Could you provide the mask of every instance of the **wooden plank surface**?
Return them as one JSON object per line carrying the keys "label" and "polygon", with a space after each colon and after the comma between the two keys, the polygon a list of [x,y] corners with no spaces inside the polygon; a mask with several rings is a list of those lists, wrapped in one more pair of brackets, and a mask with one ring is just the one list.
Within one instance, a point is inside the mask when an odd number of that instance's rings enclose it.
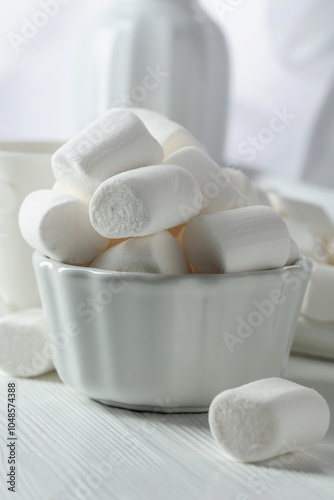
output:
{"label": "wooden plank surface", "polygon": [[0,453],[1,461],[0,500],[80,500],[84,499],[105,500],[182,500],[226,500],[275,499],[334,500],[334,368],[332,363],[295,357],[290,359],[285,377],[316,389],[325,396],[331,408],[333,418],[329,432],[323,442],[297,453],[289,454],[269,462],[253,465],[236,463],[225,458],[211,436],[206,414],[156,414],[135,412],[107,407],[89,400],[66,387],[54,373],[34,379],[21,379],[17,381],[17,456],[18,460],[17,493],[10,493],[6,491],[7,451],[6,445],[7,425],[7,377],[0,376]]}

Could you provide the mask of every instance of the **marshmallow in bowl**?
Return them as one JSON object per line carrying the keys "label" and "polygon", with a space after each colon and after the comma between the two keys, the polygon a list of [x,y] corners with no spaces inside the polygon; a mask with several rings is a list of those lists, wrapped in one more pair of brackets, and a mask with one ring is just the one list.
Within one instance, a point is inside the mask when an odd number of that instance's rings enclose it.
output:
{"label": "marshmallow in bowl", "polygon": [[187,146],[195,146],[205,151],[204,146],[187,130],[179,124],[156,112],[147,109],[139,108],[130,108],[143,122],[154,138],[160,143],[163,148],[165,157],[166,158],[177,150]]}
{"label": "marshmallow in bowl", "polygon": [[15,311],[12,305],[10,304],[0,295],[0,317],[7,315]]}
{"label": "marshmallow in bowl", "polygon": [[263,196],[260,194],[258,189],[251,181],[240,169],[236,168],[225,168],[224,171],[228,176],[230,180],[238,190],[247,200],[249,206],[254,205],[268,205],[268,203],[263,203]]}
{"label": "marshmallow in bowl", "polygon": [[327,322],[334,322],[334,266],[318,263],[314,263],[314,265],[310,280],[308,285],[302,307],[301,313],[308,318],[315,320]]}
{"label": "marshmallow in bowl", "polygon": [[288,259],[286,263],[285,262],[285,266],[289,266],[295,264],[296,262],[300,257],[300,252],[298,247],[295,241],[291,238],[290,239],[290,251]]}
{"label": "marshmallow in bowl", "polygon": [[212,401],[209,411],[209,422],[211,431],[214,437],[226,454],[240,461],[249,462],[258,462],[317,443],[324,437],[328,429],[330,421],[330,412],[326,400],[314,389],[308,388],[282,378],[269,378],[247,384],[237,388],[224,391]]}
{"label": "marshmallow in bowl", "polygon": [[176,165],[155,165],[124,172],[105,181],[97,190],[92,198],[89,209],[92,224],[98,233],[107,238],[121,238],[145,236],[168,229],[186,222],[199,213],[202,207],[202,194],[196,181],[192,175],[183,168]]}
{"label": "marshmallow in bowl", "polygon": [[137,238],[132,238],[107,250],[98,257],[89,267],[107,270],[126,272],[138,272],[164,274],[187,274],[191,273],[190,269],[184,254],[179,244],[173,236],[167,231],[163,231],[153,235]]}
{"label": "marshmallow in bowl", "polygon": [[274,209],[264,206],[253,206],[212,214],[201,215],[191,220],[184,231],[183,240],[184,249],[187,257],[198,273],[233,273],[245,271],[257,271],[276,268],[284,266],[290,256],[290,236],[286,225],[283,219]]}
{"label": "marshmallow in bowl", "polygon": [[12,376],[33,377],[50,371],[54,369],[50,351],[50,341],[48,335],[48,325],[42,310],[37,308],[24,310],[4,316],[0,318],[0,369]]}
{"label": "marshmallow in bowl", "polygon": [[200,214],[205,214],[243,207],[248,205],[246,198],[239,192],[222,168],[217,165],[210,157],[207,153],[198,148],[189,146],[181,149],[177,151],[164,160],[164,164],[175,164],[185,168],[188,172],[194,176],[203,194],[203,206]]}
{"label": "marshmallow in bowl", "polygon": [[52,156],[52,167],[56,179],[66,191],[88,202],[101,183],[110,177],[124,171],[162,162],[163,158],[163,151],[161,146],[153,137],[139,118],[132,111],[123,109],[111,109],[66,143]]}
{"label": "marshmallow in bowl", "polygon": [[108,245],[109,241],[96,232],[90,223],[88,207],[84,202],[70,195],[58,193],[51,190],[41,190],[30,193],[22,203],[19,214],[19,223],[22,236],[31,247],[58,261],[74,265],[86,265],[93,261]]}

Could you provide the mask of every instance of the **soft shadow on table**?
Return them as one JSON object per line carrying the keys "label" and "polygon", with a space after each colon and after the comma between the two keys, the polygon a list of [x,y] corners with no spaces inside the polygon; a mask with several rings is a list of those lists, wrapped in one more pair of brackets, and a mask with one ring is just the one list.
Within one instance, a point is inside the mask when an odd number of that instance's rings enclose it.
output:
{"label": "soft shadow on table", "polygon": [[32,382],[37,382],[35,383],[42,382],[60,383],[62,384],[63,383],[59,377],[59,376],[56,371],[52,371],[52,372],[28,379]]}
{"label": "soft shadow on table", "polygon": [[34,377],[24,378],[26,377],[13,377],[1,371],[0,372],[0,376],[6,379],[11,380],[15,379],[16,380],[22,380],[22,381],[26,380],[30,382],[35,382],[37,383],[42,381],[42,382],[63,383],[59,377],[56,371],[49,372],[45,374]]}

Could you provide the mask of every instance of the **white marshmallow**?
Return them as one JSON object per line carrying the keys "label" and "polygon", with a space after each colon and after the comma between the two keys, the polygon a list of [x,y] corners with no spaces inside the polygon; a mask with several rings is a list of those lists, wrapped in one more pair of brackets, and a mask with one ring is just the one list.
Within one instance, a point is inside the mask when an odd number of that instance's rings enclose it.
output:
{"label": "white marshmallow", "polygon": [[154,138],[160,143],[163,148],[165,157],[166,158],[177,150],[187,146],[194,146],[206,151],[205,147],[187,130],[179,124],[156,112],[147,109],[139,108],[130,108],[143,122]]}
{"label": "white marshmallow", "polygon": [[8,303],[0,294],[0,317],[10,314],[14,312],[15,312],[15,308],[12,304]]}
{"label": "white marshmallow", "polygon": [[272,206],[269,197],[269,193],[261,189],[257,188],[257,196],[259,200],[259,204],[261,205],[268,206]]}
{"label": "white marshmallow", "polygon": [[198,214],[202,207],[202,195],[198,185],[193,176],[183,168],[175,165],[157,165],[142,168],[122,173],[107,180],[98,188],[90,203],[90,216],[93,227],[102,235],[109,238],[122,238],[149,235],[182,224]]}
{"label": "white marshmallow", "polygon": [[90,263],[106,248],[109,242],[94,230],[90,222],[88,207],[84,202],[70,195],[57,193],[51,190],[41,190],[30,193],[24,200],[19,213],[19,225],[23,237],[29,245],[55,260],[74,265],[85,265]]}
{"label": "white marshmallow", "polygon": [[53,156],[52,161],[53,172],[56,178],[66,191],[89,202],[93,194],[100,184],[110,177],[124,171],[163,162],[163,151],[160,145],[152,136],[139,118],[129,110],[121,109],[111,109],[60,148]]}
{"label": "white marshmallow", "polygon": [[187,274],[191,273],[190,269],[184,254],[179,244],[167,230],[153,235],[140,238],[132,238],[107,250],[94,261],[90,267],[108,270],[130,272],[138,272],[164,274]]}
{"label": "white marshmallow", "polygon": [[281,378],[268,378],[244,385],[240,387],[222,392],[212,402],[209,411],[209,423],[212,434],[226,454],[238,460],[246,462],[255,462],[264,460],[314,444],[321,440],[325,435],[328,429],[330,420],[330,413],[327,402],[317,391]]}
{"label": "white marshmallow", "polygon": [[328,322],[311,320],[305,317],[299,316],[296,333],[293,340],[292,351],[295,352],[314,356],[334,359],[334,344],[333,340],[334,336],[334,322]]}
{"label": "white marshmallow", "polygon": [[229,176],[230,180],[238,190],[247,200],[249,206],[256,205],[261,205],[263,204],[260,198],[259,194],[258,189],[250,180],[240,169],[234,168],[227,168],[223,170]]}
{"label": "white marshmallow", "polygon": [[207,154],[198,148],[190,146],[180,149],[168,157],[163,163],[175,164],[185,168],[188,172],[194,176],[203,194],[203,206],[200,214],[214,213],[221,211],[243,207],[248,205],[246,198],[241,194],[230,180],[229,176],[225,173],[223,168],[219,167]]}
{"label": "white marshmallow", "polygon": [[315,205],[315,204],[281,196],[277,193],[271,192],[268,196],[273,207],[282,215],[289,218],[294,219],[313,227],[314,232],[318,230],[318,234],[320,234],[324,231],[328,231],[333,230],[334,226],[333,223],[325,211],[319,206]]}
{"label": "white marshmallow", "polygon": [[323,255],[324,253],[320,244],[320,240],[309,225],[290,218],[284,218],[288,228],[291,236],[295,241],[301,253],[306,256],[316,258],[316,256]]}
{"label": "white marshmallow", "polygon": [[50,341],[48,335],[48,325],[42,310],[37,308],[24,310],[4,316],[0,320],[0,369],[12,376],[32,377],[48,372],[54,369],[50,349]]}
{"label": "white marshmallow", "polygon": [[308,285],[302,307],[301,313],[309,318],[320,321],[334,322],[334,267],[326,264],[314,263],[314,265]]}
{"label": "white marshmallow", "polygon": [[296,262],[300,257],[300,252],[298,247],[295,241],[291,238],[290,239],[290,253],[287,261],[285,264],[285,266],[290,266],[296,263]]}
{"label": "white marshmallow", "polygon": [[286,265],[290,252],[290,237],[285,223],[281,216],[272,208],[263,206],[254,206],[213,214],[201,215],[192,220],[187,226],[184,232],[183,241],[185,253],[198,273],[232,273],[246,271],[256,271],[276,268]]}

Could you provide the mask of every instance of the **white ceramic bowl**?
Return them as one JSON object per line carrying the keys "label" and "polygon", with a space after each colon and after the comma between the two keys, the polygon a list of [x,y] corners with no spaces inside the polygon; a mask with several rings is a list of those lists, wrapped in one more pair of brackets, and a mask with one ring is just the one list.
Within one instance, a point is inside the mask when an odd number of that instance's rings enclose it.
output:
{"label": "white ceramic bowl", "polygon": [[92,398],[107,404],[131,409],[178,412],[185,411],[206,411],[214,397],[223,390],[266,377],[280,376],[287,362],[305,290],[313,264],[304,257],[293,266],[267,271],[220,275],[163,275],[115,272],[65,265],[50,259],[36,252],[34,256],[34,265],[43,304],[50,322],[54,349],[54,361],[59,374],[65,383]]}

